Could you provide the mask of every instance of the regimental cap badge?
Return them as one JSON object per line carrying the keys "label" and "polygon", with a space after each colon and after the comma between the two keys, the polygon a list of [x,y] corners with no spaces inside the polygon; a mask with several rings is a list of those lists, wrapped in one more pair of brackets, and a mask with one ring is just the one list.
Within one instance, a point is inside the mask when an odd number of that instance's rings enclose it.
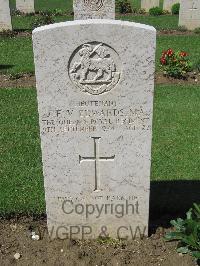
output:
{"label": "regimental cap badge", "polygon": [[90,10],[94,11],[98,11],[102,8],[104,4],[104,0],[83,0],[86,7],[87,6]]}
{"label": "regimental cap badge", "polygon": [[86,92],[93,95],[97,95],[102,94],[109,91],[115,87],[118,83],[120,79],[121,75],[120,59],[119,56],[115,50],[106,44],[95,42],[86,43],[77,48],[72,55],[70,59],[68,68],[69,74],[71,80],[82,92]]}

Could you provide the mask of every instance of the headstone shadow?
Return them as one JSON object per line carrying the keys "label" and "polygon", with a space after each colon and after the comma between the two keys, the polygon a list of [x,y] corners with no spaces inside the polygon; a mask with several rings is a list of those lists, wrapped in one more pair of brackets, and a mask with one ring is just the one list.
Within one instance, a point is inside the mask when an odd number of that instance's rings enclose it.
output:
{"label": "headstone shadow", "polygon": [[152,227],[155,229],[161,226],[166,227],[170,225],[169,223],[171,219],[175,219],[179,217],[185,217],[187,211],[192,207],[193,203],[200,203],[200,181],[196,180],[179,180],[175,181],[151,181],[150,198],[150,231]]}
{"label": "headstone shadow", "polygon": [[0,71],[3,70],[9,69],[14,67],[14,65],[1,65],[0,63]]}

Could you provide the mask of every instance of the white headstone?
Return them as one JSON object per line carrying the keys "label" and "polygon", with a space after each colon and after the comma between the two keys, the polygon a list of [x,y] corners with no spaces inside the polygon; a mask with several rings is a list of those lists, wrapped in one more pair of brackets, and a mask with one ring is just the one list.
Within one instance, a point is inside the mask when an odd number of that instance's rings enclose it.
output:
{"label": "white headstone", "polygon": [[154,7],[158,7],[159,5],[159,0],[141,0],[141,8],[147,10],[145,11],[150,11],[148,10]]}
{"label": "white headstone", "polygon": [[75,20],[92,19],[115,19],[115,0],[100,0],[96,1],[92,0],[74,0],[73,4],[74,14],[74,18]]}
{"label": "white headstone", "polygon": [[154,77],[154,63],[156,39],[156,30],[152,27],[135,23],[110,20],[98,20],[94,19],[61,23],[42,27],[33,31],[33,41],[40,123],[40,129],[45,187],[48,227],[51,237],[90,238],[107,235],[116,238],[126,237],[131,239],[133,233],[147,235],[148,228],[150,176]]}
{"label": "white headstone", "polygon": [[7,0],[0,0],[0,31],[7,30],[12,30],[11,18],[10,14],[9,1]]}
{"label": "white headstone", "polygon": [[179,3],[180,3],[180,0],[164,0],[163,5],[163,10],[167,10],[167,11],[171,12],[171,9],[174,4]]}
{"label": "white headstone", "polygon": [[180,4],[179,21],[179,26],[185,26],[187,29],[192,30],[193,30],[200,27],[200,0],[181,0]]}
{"label": "white headstone", "polygon": [[34,7],[34,0],[16,0],[16,9],[23,13],[33,13],[35,12]]}

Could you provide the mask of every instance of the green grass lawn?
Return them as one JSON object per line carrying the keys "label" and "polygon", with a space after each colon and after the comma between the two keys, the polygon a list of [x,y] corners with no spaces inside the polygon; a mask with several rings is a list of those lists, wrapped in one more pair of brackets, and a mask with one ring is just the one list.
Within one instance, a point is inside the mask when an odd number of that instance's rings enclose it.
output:
{"label": "green grass lawn", "polygon": [[[38,11],[47,11],[47,10],[51,11],[56,9],[60,9],[64,11],[72,11],[73,1],[74,0],[34,0],[35,6],[35,10]],[[16,6],[16,0],[8,0],[10,1],[10,5],[11,9],[14,9]]]}
{"label": "green grass lawn", "polygon": [[[36,21],[37,21],[40,16],[38,14],[37,18],[36,16],[13,16],[12,19],[13,30],[25,30],[32,31],[33,27],[32,24]],[[55,18],[55,22],[61,22],[73,20],[73,16],[68,15],[65,15],[61,16],[56,16]]]}
{"label": "green grass lawn", "polygon": [[[54,10],[57,8],[64,10],[72,11],[72,1],[74,0],[35,0],[35,7],[36,11],[41,10]],[[141,6],[141,0],[130,0],[131,4],[133,8],[138,8],[138,10]],[[14,0],[10,0],[10,6],[13,10],[14,9],[16,5],[16,1]],[[163,0],[160,0],[160,5],[162,8],[163,2]]]}
{"label": "green grass lawn", "polygon": [[[1,122],[0,137],[0,159],[1,157],[0,180],[0,214],[3,215],[14,213],[32,213],[39,214],[45,212],[43,181],[40,144],[37,107],[36,94],[36,89],[0,89],[0,118]],[[155,91],[154,114],[153,139],[152,164],[152,170],[151,179],[164,181],[175,180],[199,180],[200,164],[200,140],[199,136],[200,128],[200,91],[199,87],[175,86],[170,85],[168,86],[158,86]]]}
{"label": "green grass lawn", "polygon": [[[30,37],[20,37],[14,38],[0,37],[0,56],[1,60],[0,65],[5,67],[6,65],[11,66],[8,68],[4,67],[3,71],[8,74],[27,73],[34,73],[34,68],[32,46],[32,41]],[[199,60],[199,51],[200,35],[194,35],[192,36],[158,36],[157,39],[156,67],[159,71],[159,58],[161,54],[162,50],[169,48],[169,47],[175,49],[186,50],[190,55],[192,61],[195,62]]]}
{"label": "green grass lawn", "polygon": [[200,180],[200,140],[199,136],[200,128],[200,86],[174,86],[169,84],[168,86],[160,86],[156,89],[154,107],[153,148],[152,179],[155,180],[180,180],[178,179],[187,180]]}
{"label": "green grass lawn", "polygon": [[[141,15],[118,15],[117,14],[116,19],[130,21],[149,25],[153,26],[158,30],[166,30],[170,29],[173,30],[178,29],[178,16],[167,15],[157,16],[159,17],[145,15],[147,16]],[[37,17],[31,16],[13,16],[12,19],[13,30],[32,30],[32,28],[31,24],[36,20],[37,20],[38,15]],[[73,20],[73,16],[69,15],[65,15],[63,16],[56,16],[55,18],[55,22],[62,22],[66,21]]]}
{"label": "green grass lawn", "polygon": [[117,19],[123,20],[150,25],[154,27],[158,30],[174,30],[178,29],[178,16],[167,15],[157,16],[148,16],[150,15],[145,16],[141,16],[137,15],[138,16],[131,15],[127,15],[125,16],[121,15],[116,17],[119,18]]}
{"label": "green grass lawn", "polygon": [[[74,0],[35,0],[35,9],[36,11],[43,10],[49,10],[51,11],[57,9],[55,8],[61,9],[64,11],[72,11],[73,1]],[[141,0],[130,0],[131,4],[133,8],[140,8],[141,4]],[[13,10],[16,6],[16,1],[14,0],[10,0],[10,6]]]}
{"label": "green grass lawn", "polygon": [[32,46],[32,42],[31,38],[27,38],[24,37],[20,38],[0,38],[0,65],[4,67],[4,66],[8,65],[9,67],[6,71],[5,67],[6,73],[12,74],[23,73],[27,72],[28,73],[33,73],[34,71],[33,55]]}
{"label": "green grass lawn", "polygon": [[0,118],[1,122],[0,137],[0,162],[1,166],[0,173],[0,214],[16,212],[15,213],[34,211],[36,214],[44,211],[44,200],[43,181],[41,163],[41,156],[39,135],[38,122],[37,106],[35,89],[20,90],[12,89],[1,89],[0,92]]}
{"label": "green grass lawn", "polygon": [[[118,15],[117,14],[116,19],[126,20],[150,25],[154,26],[155,28],[159,30],[166,29],[177,29],[178,27],[178,16],[165,15],[156,17],[154,16],[135,15],[133,14],[131,15]],[[66,12],[69,14],[73,11],[72,4],[72,0],[62,0],[58,1],[50,0],[36,0],[35,3],[35,7],[36,11],[48,10],[51,11],[55,10],[56,8]],[[14,31],[15,30],[32,30],[32,24],[37,18],[33,16],[18,16],[14,15],[16,16],[12,16],[12,22]],[[63,16],[56,16],[55,20],[58,22],[64,21],[73,20],[73,16],[71,15],[67,15]],[[132,7],[136,8],[140,8],[140,0],[131,0],[132,6]],[[13,9],[15,6],[15,1],[11,0],[11,8]],[[161,6],[163,1],[161,1],[160,0]]]}

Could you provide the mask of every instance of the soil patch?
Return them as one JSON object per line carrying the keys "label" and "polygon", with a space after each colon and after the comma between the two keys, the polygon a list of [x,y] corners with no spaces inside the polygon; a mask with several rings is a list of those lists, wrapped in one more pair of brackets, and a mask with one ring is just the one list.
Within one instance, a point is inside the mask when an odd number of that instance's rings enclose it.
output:
{"label": "soil patch", "polygon": [[[184,31],[173,29],[175,30],[165,29],[161,30],[157,30],[157,35],[159,36],[163,35],[176,36],[190,36],[199,35],[200,37],[200,34],[196,33],[193,31],[187,31],[189,30]],[[5,37],[15,38],[18,37],[31,37],[32,35],[32,30],[30,29],[21,29],[10,31],[9,31],[1,33],[0,32],[0,36]]]}
{"label": "soil patch", "polygon": [[[36,87],[36,85],[35,76],[29,74],[25,74],[21,76],[18,78],[12,78],[12,77],[8,75],[4,75],[0,74],[0,88],[25,88]],[[155,78],[155,83],[158,84],[165,84],[190,85],[200,85],[200,73],[196,73],[196,74],[191,73],[187,79],[179,79],[169,78],[162,75],[162,73],[156,73]]]}
{"label": "soil patch", "polygon": [[28,74],[21,75],[19,78],[13,78],[9,75],[4,75],[0,74],[0,88],[23,88],[36,87],[36,85],[35,76]]}
{"label": "soil patch", "polygon": [[161,73],[156,73],[155,78],[155,84],[166,84],[185,85],[200,85],[200,73],[190,73],[187,78],[188,79],[177,79],[170,77],[163,76],[163,74]]}
{"label": "soil patch", "polygon": [[[11,265],[16,263],[23,266],[32,265],[47,265],[49,266],[54,265],[63,266],[67,265],[71,266],[92,265],[104,266],[109,265],[109,266],[124,265],[145,266],[149,265],[156,266],[194,266],[198,264],[193,258],[188,255],[179,255],[175,250],[177,243],[175,242],[165,242],[163,239],[163,232],[169,229],[158,228],[156,233],[147,238],[140,240],[136,239],[128,242],[123,241],[123,242],[111,240],[107,241],[71,240],[56,240],[50,241],[47,233],[46,224],[46,220],[35,221],[31,218],[22,217],[18,219],[4,220],[0,220],[0,265]],[[40,236],[40,240],[31,240],[31,230],[36,232]],[[14,256],[16,253],[20,253],[20,258],[15,260]]]}

